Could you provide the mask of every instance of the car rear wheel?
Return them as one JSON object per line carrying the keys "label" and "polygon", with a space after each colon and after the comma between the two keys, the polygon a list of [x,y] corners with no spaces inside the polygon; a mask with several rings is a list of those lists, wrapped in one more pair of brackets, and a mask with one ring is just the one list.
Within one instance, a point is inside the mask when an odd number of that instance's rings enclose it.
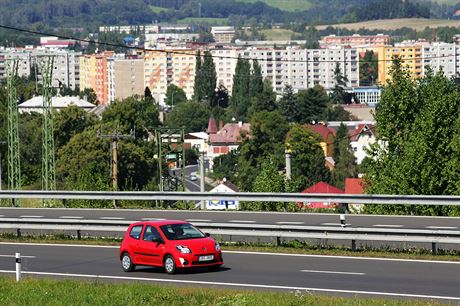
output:
{"label": "car rear wheel", "polygon": [[176,271],[176,265],[174,260],[172,256],[170,255],[166,255],[164,261],[164,268],[166,272],[166,273],[170,274],[174,274]]}
{"label": "car rear wheel", "polygon": [[125,252],[122,255],[121,263],[122,267],[125,272],[130,272],[134,270],[135,266],[133,263],[131,258],[129,254]]}

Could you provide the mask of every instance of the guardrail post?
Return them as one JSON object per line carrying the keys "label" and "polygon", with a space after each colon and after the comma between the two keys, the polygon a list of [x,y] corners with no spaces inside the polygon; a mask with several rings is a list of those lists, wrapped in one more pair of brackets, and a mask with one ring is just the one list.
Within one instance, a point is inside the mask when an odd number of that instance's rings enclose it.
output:
{"label": "guardrail post", "polygon": [[281,244],[281,237],[276,237],[276,246],[280,246]]}
{"label": "guardrail post", "polygon": [[351,247],[352,251],[356,251],[356,240],[353,239],[352,242]]}
{"label": "guardrail post", "polygon": [[77,240],[81,240],[81,230],[77,230]]}
{"label": "guardrail post", "polygon": [[17,236],[18,238],[21,237],[21,230],[19,227],[17,230]]}
{"label": "guardrail post", "polygon": [[433,255],[437,255],[437,247],[436,242],[432,242],[432,253]]}
{"label": "guardrail post", "polygon": [[21,278],[21,257],[20,253],[16,253],[15,255],[16,269],[16,282],[19,282]]}

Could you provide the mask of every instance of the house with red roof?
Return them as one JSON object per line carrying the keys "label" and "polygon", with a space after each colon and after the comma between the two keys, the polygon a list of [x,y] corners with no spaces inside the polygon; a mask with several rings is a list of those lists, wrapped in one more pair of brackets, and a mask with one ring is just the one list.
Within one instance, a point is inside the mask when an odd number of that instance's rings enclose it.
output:
{"label": "house with red roof", "polygon": [[221,155],[226,154],[233,150],[237,149],[244,139],[249,136],[250,130],[250,124],[241,122],[235,123],[228,123],[217,129],[215,121],[211,115],[208,126],[208,148],[207,155],[210,159],[210,165],[212,168],[212,160],[216,157]]}
{"label": "house with red roof", "polygon": [[[361,178],[346,178],[345,181],[345,193],[348,194],[364,194],[363,179]],[[362,210],[363,204],[357,203],[349,203],[348,205],[350,210],[357,212],[359,212]]]}
{"label": "house with red roof", "polygon": [[[345,194],[344,190],[340,189],[325,182],[319,182],[302,191],[302,193],[317,194]],[[298,203],[299,206],[317,209],[321,208],[324,209],[332,209],[336,207],[338,203],[324,202],[311,202],[307,203]]]}
{"label": "house with red roof", "polygon": [[328,157],[333,156],[333,144],[335,137],[335,130],[331,128],[329,128],[325,123],[321,123],[319,124],[310,125],[306,125],[306,127],[319,135],[321,139],[320,145],[322,148],[324,152],[325,157]]}

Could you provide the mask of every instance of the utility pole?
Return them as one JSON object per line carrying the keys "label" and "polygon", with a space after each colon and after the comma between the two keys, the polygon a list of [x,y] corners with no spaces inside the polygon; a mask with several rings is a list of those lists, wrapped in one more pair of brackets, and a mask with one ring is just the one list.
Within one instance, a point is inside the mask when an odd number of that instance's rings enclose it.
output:
{"label": "utility pole", "polygon": [[[18,112],[16,84],[18,62],[17,60],[7,61],[7,72],[8,70],[7,79],[8,103],[8,111],[7,115],[8,127],[8,153],[7,157],[8,161],[8,188],[11,190],[19,190],[21,187],[20,162],[19,141],[18,118]],[[17,200],[13,199],[12,202],[12,206],[18,205]]]}
{"label": "utility pole", "polygon": [[[112,191],[119,191],[118,180],[118,141],[121,139],[135,139],[135,134],[134,130],[131,130],[130,134],[119,134],[117,129],[116,132],[112,134],[101,134],[99,130],[96,137],[103,138],[110,138],[112,142],[111,143],[111,173]],[[113,207],[118,209],[117,200],[113,200]]]}
{"label": "utility pole", "polygon": [[286,168],[286,179],[289,180],[291,179],[291,154],[290,150],[285,150],[285,154]]}
{"label": "utility pole", "polygon": [[[204,151],[203,151],[201,152],[200,153],[200,192],[205,192],[205,176],[204,157]],[[202,210],[204,210],[206,209],[205,200],[201,200],[201,202],[200,206]]]}
{"label": "utility pole", "polygon": [[[56,190],[56,175],[55,156],[54,133],[54,128],[52,112],[52,74],[54,66],[54,57],[52,56],[42,58],[44,59],[41,63],[42,67],[43,97],[43,126],[42,133],[43,131],[42,146],[42,190]],[[44,200],[44,206],[51,206],[53,202],[52,200]]]}
{"label": "utility pole", "polygon": [[[0,190],[2,190],[2,152],[0,149]],[[5,141],[0,141],[0,145],[5,144]]]}

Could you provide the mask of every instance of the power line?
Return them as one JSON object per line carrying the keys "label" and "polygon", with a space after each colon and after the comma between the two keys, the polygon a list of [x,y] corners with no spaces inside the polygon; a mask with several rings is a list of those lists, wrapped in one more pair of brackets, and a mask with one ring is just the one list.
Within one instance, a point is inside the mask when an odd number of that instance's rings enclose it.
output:
{"label": "power line", "polygon": [[[74,40],[80,42],[103,45],[108,46],[142,51],[147,52],[154,52],[170,54],[185,55],[192,55],[189,51],[165,50],[151,49],[142,47],[128,46],[120,44],[105,42],[100,42],[93,40],[78,38],[70,36],[49,33],[14,27],[3,25],[0,24],[0,28],[16,31],[37,35],[46,36],[54,36],[63,39]],[[244,59],[271,62],[281,62],[304,63],[332,63],[375,62],[385,62],[392,61],[392,59],[388,59],[352,60],[300,60],[284,59],[275,60],[267,58],[253,58],[217,55],[211,54],[211,57],[216,58],[238,60],[239,58]],[[408,61],[432,59],[437,59],[453,57],[456,55],[454,54],[446,54],[448,55],[443,55],[428,57],[401,58],[402,61]]]}

